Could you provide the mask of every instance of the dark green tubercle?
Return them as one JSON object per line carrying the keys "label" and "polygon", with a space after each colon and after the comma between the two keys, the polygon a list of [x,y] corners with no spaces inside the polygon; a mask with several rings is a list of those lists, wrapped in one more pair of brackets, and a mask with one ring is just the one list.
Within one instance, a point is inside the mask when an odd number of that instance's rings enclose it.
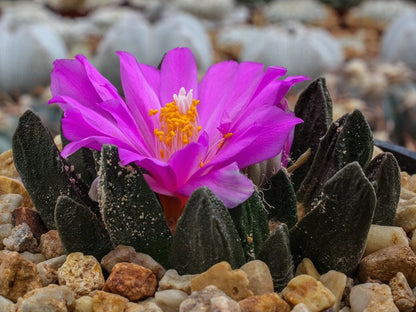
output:
{"label": "dark green tubercle", "polygon": [[250,261],[255,259],[263,243],[269,235],[269,231],[267,214],[262,201],[258,193],[255,191],[251,197],[235,208],[229,209],[229,212],[234,222],[236,228],[240,236],[245,256],[246,262]]}
{"label": "dark green tubercle", "polygon": [[179,274],[192,274],[204,272],[213,265],[222,261],[228,261],[233,269],[238,268],[245,263],[244,253],[239,235],[234,225],[230,215],[222,201],[218,199],[212,191],[205,187],[202,187],[193,192],[187,203],[181,216],[178,221],[175,235],[172,241],[168,267],[177,270]]}
{"label": "dark green tubercle", "polygon": [[390,226],[393,225],[398,203],[400,198],[401,184],[401,180],[400,169],[396,159],[391,153],[381,153],[374,158],[367,167],[365,172],[367,177],[372,184],[375,190],[377,198],[377,202],[373,219],[373,224]]}
{"label": "dark green tubercle", "polygon": [[99,199],[102,217],[110,236],[114,246],[121,245],[126,245],[134,247],[136,251],[148,254],[163,265],[166,265],[172,237],[169,227],[167,225],[162,208],[154,193],[149,187],[139,169],[133,165],[125,167],[120,165],[117,146],[103,145],[101,153],[101,157],[100,180],[98,189]]}
{"label": "dark green tubercle", "polygon": [[361,167],[365,169],[371,159],[373,152],[373,140],[371,130],[365,118],[360,111],[356,110],[349,114],[346,114],[332,124],[319,146],[311,167],[297,192],[298,208],[298,216],[301,218],[311,211],[320,200],[322,189],[326,182],[337,172],[346,165],[352,162],[357,161]]}
{"label": "dark green tubercle", "polygon": [[266,209],[268,210],[268,219],[271,220],[286,223],[290,229],[297,221],[297,208],[296,195],[291,181],[285,170],[279,170],[271,179],[265,187],[263,191]]}
{"label": "dark green tubercle", "polygon": [[321,139],[325,134],[333,121],[332,105],[332,101],[328,90],[326,86],[326,79],[321,77],[313,81],[300,95],[295,107],[295,115],[303,120],[303,122],[295,126],[295,131],[293,143],[291,148],[290,157],[294,162],[297,159],[310,148],[311,154],[307,162],[293,172],[291,179],[294,185],[295,192],[297,191],[302,181],[305,177],[311,165],[319,145]]}
{"label": "dark green tubercle", "polygon": [[63,159],[50,134],[41,121],[32,111],[28,110],[20,117],[18,125],[13,137],[12,145],[14,161],[17,170],[37,210],[48,229],[55,229],[54,212],[56,202],[58,197],[62,195],[68,196],[74,200],[87,206],[93,211],[97,213],[98,211],[97,205],[88,196],[88,188],[79,178],[70,163]]}
{"label": "dark green tubercle", "polygon": [[287,225],[283,223],[279,223],[273,231],[270,236],[265,242],[257,258],[267,264],[270,270],[272,277],[275,291],[280,292],[293,277],[294,268],[289,240],[289,233]]}
{"label": "dark green tubercle", "polygon": [[365,176],[358,162],[354,162],[347,165],[333,176],[323,187],[323,194],[320,200],[313,209],[290,230],[290,239],[292,254],[297,265],[305,256],[311,259],[320,273],[324,273],[330,270],[340,271],[350,276],[356,268],[364,251],[368,232],[371,225],[376,202],[376,195],[370,182]]}
{"label": "dark green tubercle", "polygon": [[86,207],[78,203],[66,196],[59,196],[55,208],[55,221],[58,232],[63,245],[67,253],[76,252],[81,252],[87,255],[92,255],[99,260],[105,255],[112,250],[113,246],[108,233],[102,221]]}

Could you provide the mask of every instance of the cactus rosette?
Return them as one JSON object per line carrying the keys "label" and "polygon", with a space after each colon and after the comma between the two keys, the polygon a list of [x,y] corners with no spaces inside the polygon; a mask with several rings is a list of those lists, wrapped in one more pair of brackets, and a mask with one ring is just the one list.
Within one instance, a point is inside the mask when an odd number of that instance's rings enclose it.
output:
{"label": "cactus rosette", "polygon": [[[62,122],[64,149],[60,152],[36,115],[29,111],[22,116],[13,139],[13,149],[15,165],[36,207],[48,228],[56,228],[67,252],[78,251],[101,258],[116,246],[121,244],[133,246],[136,250],[150,255],[162,264],[181,273],[199,273],[225,259],[235,268],[252,259],[262,259],[270,268],[276,289],[280,290],[293,275],[293,268],[304,256],[313,260],[319,271],[334,269],[350,274],[354,271],[364,251],[367,234],[372,223],[391,224],[397,204],[400,185],[399,167],[391,154],[383,153],[371,161],[373,142],[369,126],[358,110],[332,123],[332,104],[323,78],[313,81],[299,98],[294,114],[288,110],[284,96],[291,86],[306,79],[301,76],[278,80],[285,72],[284,68],[274,67],[264,70],[262,64],[226,62],[213,65],[198,85],[195,62],[189,50],[182,48],[167,53],[159,69],[140,64],[129,54],[119,52],[125,100],[81,55],[74,60],[57,60],[52,75],[52,103],[58,103],[64,111]],[[281,168],[260,192],[240,170],[248,166],[273,158],[281,155]],[[294,136],[291,159],[298,159],[310,147],[310,157],[290,177],[285,169]],[[91,199],[88,192],[96,186],[98,193],[98,202]],[[278,224],[269,230],[269,222]],[[327,256],[321,257],[324,248]]]}

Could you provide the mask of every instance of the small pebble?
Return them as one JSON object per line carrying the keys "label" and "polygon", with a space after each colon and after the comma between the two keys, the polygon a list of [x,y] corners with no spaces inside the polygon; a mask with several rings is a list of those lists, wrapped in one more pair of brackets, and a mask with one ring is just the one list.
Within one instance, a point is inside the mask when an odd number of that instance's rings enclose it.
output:
{"label": "small pebble", "polygon": [[21,298],[20,297],[17,303],[17,312],[57,312],[68,311],[73,303],[75,299],[75,293],[67,286],[50,285],[42,288],[35,289],[27,293]]}
{"label": "small pebble", "polygon": [[28,260],[36,264],[37,264],[46,260],[45,256],[43,254],[39,253],[32,253],[27,251],[23,251],[25,252],[20,253],[22,257],[23,257]]}
{"label": "small pebble", "polygon": [[42,287],[42,284],[40,278],[36,269],[36,265],[22,257],[19,253],[3,250],[0,253],[0,295],[6,297],[14,302],[28,292],[34,289]]}
{"label": "small pebble", "polygon": [[335,303],[333,306],[334,310],[337,311],[340,309],[341,303],[342,298],[344,293],[347,281],[347,277],[344,273],[332,270],[331,270],[326,273],[320,276],[320,282],[334,294],[335,298]]}
{"label": "small pebble", "polygon": [[251,296],[243,300],[239,301],[241,312],[252,312],[256,311],[269,312],[287,312],[291,311],[289,304],[285,301],[276,293],[267,293],[269,294]]}
{"label": "small pebble", "polygon": [[179,311],[180,304],[185,300],[188,298],[188,294],[180,290],[174,289],[167,289],[169,290],[164,290],[156,292],[154,297],[155,299],[155,303],[165,312],[175,312]]}
{"label": "small pebble", "polygon": [[139,303],[128,302],[126,306],[126,310],[123,312],[164,312],[155,302],[154,298],[148,298],[148,299],[138,302]]}
{"label": "small pebble", "polygon": [[102,258],[101,263],[102,267],[108,272],[110,273],[114,265],[120,262],[127,262],[137,264],[151,270],[159,280],[163,277],[166,271],[161,265],[150,256],[146,254],[142,253],[136,252],[134,248],[130,246],[119,245],[112,251]]}
{"label": "small pebble", "polygon": [[295,273],[296,277],[297,275],[306,274],[311,276],[318,280],[320,279],[320,275],[318,271],[316,269],[312,261],[308,258],[304,258],[298,266]]}
{"label": "small pebble", "polygon": [[57,257],[62,255],[65,254],[65,250],[60,239],[58,232],[55,230],[51,230],[41,235],[39,249],[42,254],[44,254],[47,259],[49,259]]}
{"label": "small pebble", "polygon": [[8,223],[6,224],[0,224],[0,250],[4,249],[3,239],[4,239],[11,235],[13,227],[13,225]]}
{"label": "small pebble", "polygon": [[266,263],[262,261],[258,260],[253,260],[243,265],[240,269],[247,273],[247,275],[249,282],[249,288],[253,293],[255,295],[261,295],[271,293],[274,291],[273,280],[269,269]]}
{"label": "small pebble", "polygon": [[[21,182],[15,179],[3,176],[0,176],[0,194],[11,195],[19,194],[22,197],[21,206],[32,208],[34,207],[29,195],[27,191]],[[1,198],[0,202],[2,202]],[[2,210],[0,207],[0,211]],[[11,222],[6,222],[9,223]]]}
{"label": "small pebble", "polygon": [[335,302],[335,298],[334,294],[321,283],[310,275],[303,274],[295,277],[291,280],[289,282],[282,292],[283,298],[293,306],[303,302],[312,312],[318,312],[333,306]]}
{"label": "small pebble", "polygon": [[290,311],[293,312],[312,312],[304,303],[300,303],[293,307],[294,308]]}
{"label": "small pebble", "polygon": [[0,296],[0,312],[14,312],[16,308],[16,306],[14,302],[2,296]]}
{"label": "small pebble", "polygon": [[191,279],[197,276],[196,274],[190,275],[179,275],[176,270],[172,269],[166,271],[165,275],[163,277],[159,282],[159,286],[158,291],[169,289],[175,289],[180,290],[188,294],[189,296],[191,293]]}
{"label": "small pebble", "polygon": [[416,298],[405,277],[402,272],[399,272],[390,280],[389,285],[391,289],[393,300],[395,304],[401,312],[412,312],[414,309],[416,301]]}
{"label": "small pebble", "polygon": [[156,277],[151,270],[133,263],[126,263],[122,262],[116,264],[113,268],[102,290],[121,295],[127,298],[131,301],[141,300],[151,296],[155,293],[157,285],[157,281]]}
{"label": "small pebble", "polygon": [[232,270],[230,264],[224,261],[214,265],[205,272],[198,275],[191,280],[191,292],[199,291],[210,285],[214,285],[234,300],[239,301],[253,295],[253,293],[249,288],[249,281],[247,275],[247,273],[240,269]]}
{"label": "small pebble", "polygon": [[207,287],[199,291],[192,292],[188,299],[185,300],[181,303],[179,311],[182,312],[197,312],[195,311],[214,312],[218,311],[225,312],[240,312],[240,308],[238,303],[230,298],[225,293],[214,286],[207,286]]}
{"label": "small pebble", "polygon": [[391,226],[371,225],[367,238],[365,250],[363,256],[366,256],[376,251],[390,246],[397,245],[409,246],[409,241],[407,237],[406,232],[400,227],[395,226]]}
{"label": "small pebble", "polygon": [[47,229],[41,218],[39,213],[32,209],[25,207],[19,207],[12,212],[11,217],[11,221],[12,225],[16,226],[20,224],[26,223],[29,227],[35,238],[39,242],[42,234],[47,232]]}
{"label": "small pebble", "polygon": [[3,243],[6,250],[21,252],[26,251],[33,252],[37,252],[38,248],[38,244],[36,239],[33,235],[29,227],[26,223],[13,227],[11,234],[7,238],[3,239]]}
{"label": "small pebble", "polygon": [[36,267],[40,278],[44,287],[50,284],[53,284],[58,283],[58,276],[57,272],[58,270],[63,264],[66,260],[66,255],[46,260],[37,264]]}
{"label": "small pebble", "polygon": [[0,224],[11,224],[11,216],[12,212],[20,206],[23,200],[22,196],[18,194],[2,194],[4,195],[0,195]]}
{"label": "small pebble", "polygon": [[99,262],[92,256],[86,256],[79,252],[75,252],[68,255],[65,262],[58,270],[58,280],[60,285],[66,285],[73,289],[78,295],[85,295],[90,293],[91,291],[102,288],[104,284],[104,277]]}
{"label": "small pebble", "polygon": [[410,277],[413,272],[416,265],[416,257],[415,255],[409,246],[394,245],[394,246],[387,247],[379,250],[363,258],[360,262],[358,270],[358,275],[361,282],[365,282],[373,280],[378,280],[387,284],[398,272],[402,272],[406,278]]}
{"label": "small pebble", "polygon": [[106,292],[105,291],[95,290],[89,294],[93,300],[93,312],[97,311],[102,312],[124,312],[128,301],[125,297],[119,295]]}
{"label": "small pebble", "polygon": [[94,302],[92,297],[88,296],[81,296],[75,300],[72,307],[74,312],[93,312],[93,308]]}
{"label": "small pebble", "polygon": [[366,284],[355,285],[351,290],[349,300],[350,302],[351,312],[399,312],[398,308],[395,306],[391,292],[390,287],[384,284],[370,283],[364,283]]}
{"label": "small pebble", "polygon": [[414,204],[408,204],[405,202],[399,202],[399,204],[396,213],[394,223],[395,226],[402,227],[405,232],[408,233],[416,229],[416,205]]}

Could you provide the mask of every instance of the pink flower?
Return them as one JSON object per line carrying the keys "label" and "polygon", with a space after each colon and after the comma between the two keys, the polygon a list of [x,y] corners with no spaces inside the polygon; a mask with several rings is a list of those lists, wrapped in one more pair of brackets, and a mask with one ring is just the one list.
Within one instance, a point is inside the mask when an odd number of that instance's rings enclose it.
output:
{"label": "pink flower", "polygon": [[65,113],[62,123],[64,135],[70,142],[61,153],[65,157],[82,147],[100,150],[103,144],[117,145],[122,164],[135,162],[149,173],[144,176],[152,189],[157,193],[183,199],[189,197],[194,190],[202,186],[207,186],[229,207],[234,207],[248,198],[253,193],[253,183],[239,170],[248,166],[282,154],[282,162],[286,161],[292,138],[294,126],[302,121],[289,112],[284,97],[291,86],[308,78],[301,76],[277,80],[287,72],[283,67],[268,67],[265,72],[262,64],[249,62],[238,63],[233,61],[224,62],[211,66],[202,80],[198,84],[195,60],[189,48],[179,48],[169,51],[164,58],[160,69],[138,63],[133,56],[125,52],[119,52],[122,82],[125,98],[121,97],[114,86],[109,82],[80,54],[73,60],[56,60],[51,76],[51,89],[53,97],[49,103],[58,103]]}

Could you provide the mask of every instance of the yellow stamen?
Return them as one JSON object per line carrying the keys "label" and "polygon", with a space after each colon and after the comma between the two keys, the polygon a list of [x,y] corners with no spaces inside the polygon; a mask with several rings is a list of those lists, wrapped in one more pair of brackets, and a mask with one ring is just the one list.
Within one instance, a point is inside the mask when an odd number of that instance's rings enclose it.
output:
{"label": "yellow stamen", "polygon": [[154,129],[154,135],[158,138],[160,151],[165,151],[160,153],[162,159],[167,160],[175,152],[183,148],[191,142],[197,141],[201,128],[198,124],[199,119],[196,107],[199,103],[199,101],[192,98],[192,89],[187,95],[184,88],[181,88],[179,95],[174,94],[174,101],[166,104],[160,110],[150,109],[149,112],[149,116],[153,116],[160,112],[157,124],[159,128]]}
{"label": "yellow stamen", "polygon": [[155,115],[160,111],[157,109],[150,109],[149,112],[149,116],[151,116]]}
{"label": "yellow stamen", "polygon": [[224,135],[224,139],[226,139],[232,136],[234,134],[230,132]]}

